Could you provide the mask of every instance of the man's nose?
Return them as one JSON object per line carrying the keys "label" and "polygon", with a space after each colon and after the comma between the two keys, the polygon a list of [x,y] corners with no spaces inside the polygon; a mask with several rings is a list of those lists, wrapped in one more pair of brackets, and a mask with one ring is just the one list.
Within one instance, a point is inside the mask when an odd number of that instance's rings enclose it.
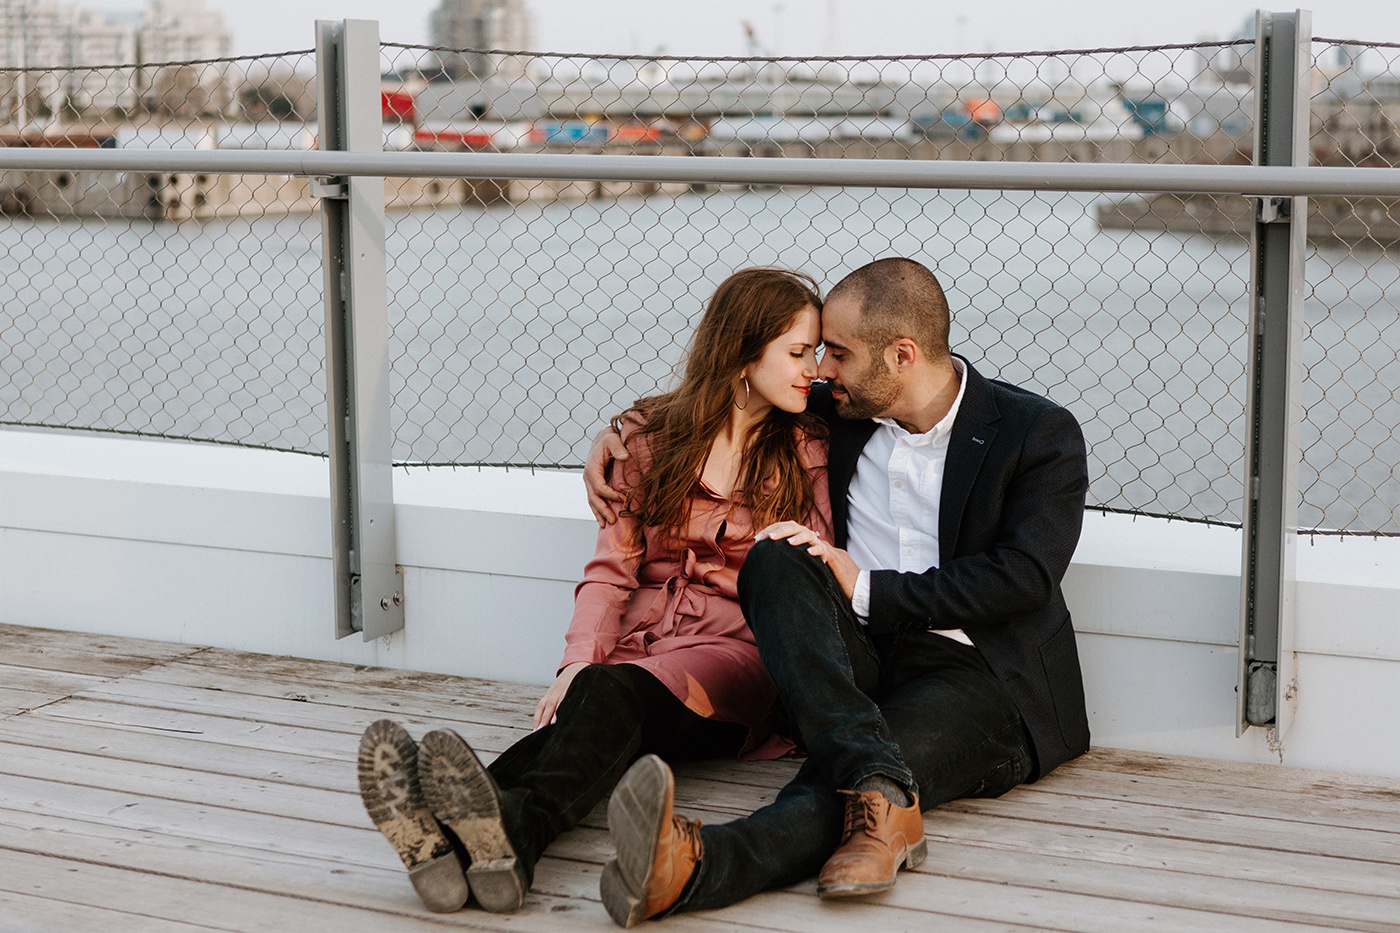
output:
{"label": "man's nose", "polygon": [[817,366],[817,378],[825,380],[830,380],[835,377],[836,371],[829,356],[824,356]]}

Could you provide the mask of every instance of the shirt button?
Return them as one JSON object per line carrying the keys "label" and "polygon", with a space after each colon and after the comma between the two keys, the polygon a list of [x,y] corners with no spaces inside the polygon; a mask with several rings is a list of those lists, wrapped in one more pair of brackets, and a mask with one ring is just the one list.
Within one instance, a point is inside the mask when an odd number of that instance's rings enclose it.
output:
{"label": "shirt button", "polygon": [[904,483],[897,479],[894,483],[894,488],[902,490],[904,487]]}

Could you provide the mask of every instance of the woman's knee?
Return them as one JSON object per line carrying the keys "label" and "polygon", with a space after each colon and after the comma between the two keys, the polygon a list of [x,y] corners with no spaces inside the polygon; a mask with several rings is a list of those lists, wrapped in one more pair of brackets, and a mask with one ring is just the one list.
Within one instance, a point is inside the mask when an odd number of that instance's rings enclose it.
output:
{"label": "woman's knee", "polygon": [[582,668],[575,676],[560,706],[560,711],[579,709],[592,713],[603,713],[623,707],[640,707],[641,699],[637,686],[629,670],[633,665],[594,663]]}

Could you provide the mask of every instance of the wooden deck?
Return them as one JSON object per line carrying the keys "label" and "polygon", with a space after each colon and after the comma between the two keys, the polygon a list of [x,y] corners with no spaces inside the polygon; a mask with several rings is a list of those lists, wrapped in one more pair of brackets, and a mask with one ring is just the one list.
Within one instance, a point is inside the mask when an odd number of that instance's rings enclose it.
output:
{"label": "wooden deck", "polygon": [[[473,910],[437,916],[421,908],[388,844],[372,828],[356,794],[353,762],[361,729],[384,715],[401,720],[416,735],[435,725],[450,725],[486,754],[500,752],[526,727],[536,687],[370,669],[157,643],[0,626],[0,931],[334,930],[340,933],[461,928],[541,931],[614,929],[597,899],[597,875],[610,850],[601,810],[549,850],[524,911],[504,917]],[[926,816],[930,858],[890,893],[861,903],[827,904],[816,899],[814,883],[766,894],[727,910],[674,917],[663,928],[684,931],[715,929],[885,931],[916,930],[1241,931],[1314,928],[1400,931],[1400,781],[1097,750],[1046,779],[996,800],[956,802]],[[717,763],[681,769],[678,796],[682,812],[721,822],[766,802],[793,771],[792,763]]]}

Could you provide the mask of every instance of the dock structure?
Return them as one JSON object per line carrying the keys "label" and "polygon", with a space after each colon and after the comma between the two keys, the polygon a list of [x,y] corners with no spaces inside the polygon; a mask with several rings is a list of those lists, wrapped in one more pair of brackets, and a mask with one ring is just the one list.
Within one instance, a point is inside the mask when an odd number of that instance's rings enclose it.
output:
{"label": "dock structure", "polygon": [[[234,652],[228,650],[0,625],[0,929],[124,931],[336,929],[342,931],[614,929],[596,895],[598,875],[611,850],[602,807],[548,850],[524,909],[507,917],[473,910],[433,915],[419,904],[391,848],[372,827],[357,796],[354,762],[360,732],[376,718],[397,718],[416,735],[441,725],[456,729],[489,759],[526,732],[539,687]],[[1251,931],[1288,929],[1400,930],[1400,780],[1096,749],[1042,780],[998,799],[954,802],[925,815],[930,857],[887,894],[858,902],[822,903],[811,881],[721,911],[673,916],[656,929],[879,930]],[[769,801],[797,767],[788,762],[714,762],[679,767],[678,808],[710,822],[727,821]]]}

